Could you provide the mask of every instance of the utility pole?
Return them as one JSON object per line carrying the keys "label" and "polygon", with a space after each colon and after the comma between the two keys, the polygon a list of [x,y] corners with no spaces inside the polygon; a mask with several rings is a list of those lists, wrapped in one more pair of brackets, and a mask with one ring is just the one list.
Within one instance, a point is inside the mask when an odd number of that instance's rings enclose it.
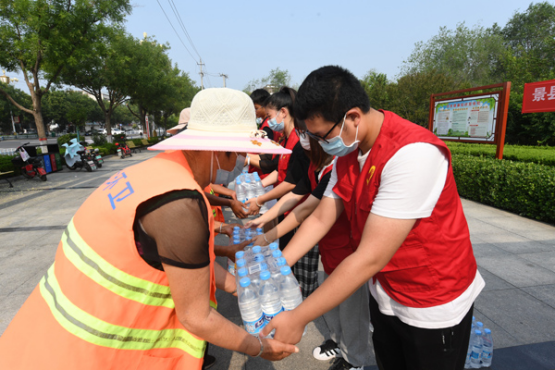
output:
{"label": "utility pole", "polygon": [[221,74],[220,72],[220,76],[223,77],[223,87],[226,87],[226,79],[229,77],[225,74]]}
{"label": "utility pole", "polygon": [[200,59],[200,63],[196,63],[200,66],[201,85],[201,90],[205,89],[204,88],[203,83],[203,78],[204,74],[202,70],[202,66],[205,64],[202,63],[202,59]]}

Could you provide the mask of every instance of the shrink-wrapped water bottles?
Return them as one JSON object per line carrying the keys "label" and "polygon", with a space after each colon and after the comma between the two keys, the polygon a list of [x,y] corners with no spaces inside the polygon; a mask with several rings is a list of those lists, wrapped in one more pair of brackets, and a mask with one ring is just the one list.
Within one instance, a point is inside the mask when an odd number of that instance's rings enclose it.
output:
{"label": "shrink-wrapped water bottles", "polygon": [[481,363],[483,367],[490,367],[492,363],[493,351],[493,341],[491,333],[491,329],[485,328],[482,337],[482,341],[483,343],[481,359],[482,363]]}
{"label": "shrink-wrapped water bottles", "polygon": [[260,282],[259,293],[262,311],[263,311],[265,321],[268,322],[275,316],[279,313],[283,311],[280,294],[279,288],[271,278],[271,274],[269,270],[265,270],[260,273]]}
{"label": "shrink-wrapped water bottles", "polygon": [[482,332],[479,330],[475,330],[470,339],[471,350],[470,361],[470,367],[476,369],[481,367],[480,360],[481,362],[482,344]]}

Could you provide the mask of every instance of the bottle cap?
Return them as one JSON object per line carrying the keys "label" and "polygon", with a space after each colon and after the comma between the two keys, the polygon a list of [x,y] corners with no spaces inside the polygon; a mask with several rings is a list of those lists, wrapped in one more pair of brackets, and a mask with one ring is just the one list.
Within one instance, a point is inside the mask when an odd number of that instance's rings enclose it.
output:
{"label": "bottle cap", "polygon": [[491,330],[489,328],[485,328],[484,330],[485,334],[491,334]]}
{"label": "bottle cap", "polygon": [[246,264],[246,260],[242,258],[237,260],[236,259],[236,263],[239,268],[244,267]]}
{"label": "bottle cap", "polygon": [[252,249],[253,253],[260,253],[261,251],[261,246],[254,246]]}
{"label": "bottle cap", "polygon": [[272,253],[272,257],[277,258],[281,257],[282,255],[281,251],[279,250],[273,250]]}
{"label": "bottle cap", "polygon": [[236,259],[236,260],[241,259],[244,257],[244,251],[238,251],[238,253],[237,251],[235,255]]}
{"label": "bottle cap", "polygon": [[277,242],[272,242],[271,244],[270,242],[269,249],[271,250],[275,250],[279,248],[279,246]]}
{"label": "bottle cap", "polygon": [[285,266],[286,264],[286,259],[283,257],[279,257],[276,261],[277,266]]}
{"label": "bottle cap", "polygon": [[476,325],[480,330],[483,326],[483,323],[481,322],[477,322]]}
{"label": "bottle cap", "polygon": [[249,278],[248,277],[244,277],[240,279],[240,285],[241,287],[245,287],[249,286],[251,282]]}
{"label": "bottle cap", "polygon": [[291,273],[291,270],[289,266],[282,266],[280,270],[281,274],[283,275],[287,275]]}
{"label": "bottle cap", "polygon": [[260,273],[260,279],[263,280],[268,280],[271,276],[270,272],[269,270],[265,270]]}
{"label": "bottle cap", "polygon": [[257,234],[261,235],[263,233],[263,229],[261,228],[256,228],[256,230]]}
{"label": "bottle cap", "polygon": [[250,183],[251,181],[251,180],[248,176],[245,181],[246,183]]}
{"label": "bottle cap", "polygon": [[239,226],[234,226],[233,231],[240,231],[240,230]]}
{"label": "bottle cap", "polygon": [[236,179],[236,184],[239,185],[241,185],[241,181],[239,177]]}
{"label": "bottle cap", "polygon": [[238,273],[239,278],[240,277],[244,277],[248,275],[248,271],[247,269],[243,267],[244,268],[240,268],[237,273]]}
{"label": "bottle cap", "polygon": [[264,256],[261,254],[256,254],[254,257],[254,261],[257,262],[263,262],[264,260]]}
{"label": "bottle cap", "polygon": [[482,334],[480,330],[475,330],[475,334],[481,336]]}

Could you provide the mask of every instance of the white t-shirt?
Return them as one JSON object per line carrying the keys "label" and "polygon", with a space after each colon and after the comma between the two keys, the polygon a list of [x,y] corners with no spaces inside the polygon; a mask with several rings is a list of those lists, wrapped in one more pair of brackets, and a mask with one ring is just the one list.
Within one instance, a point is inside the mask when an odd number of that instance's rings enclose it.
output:
{"label": "white t-shirt", "polygon": [[[445,184],[449,164],[447,159],[440,149],[434,145],[426,143],[413,143],[403,147],[389,160],[382,171],[380,185],[370,213],[385,217],[399,219],[413,219],[426,218],[431,215]],[[402,305],[390,298],[379,283],[373,284],[371,279],[368,284],[371,294],[378,303],[380,311],[384,314],[398,317],[402,322],[416,327],[431,329],[450,327],[460,323],[485,285],[483,279],[477,270],[474,280],[465,292],[451,302],[442,305],[426,308],[415,308]],[[324,196],[336,199],[340,197],[332,191],[337,181],[336,165],[334,166]],[[359,164],[361,171],[370,152],[358,156]]]}

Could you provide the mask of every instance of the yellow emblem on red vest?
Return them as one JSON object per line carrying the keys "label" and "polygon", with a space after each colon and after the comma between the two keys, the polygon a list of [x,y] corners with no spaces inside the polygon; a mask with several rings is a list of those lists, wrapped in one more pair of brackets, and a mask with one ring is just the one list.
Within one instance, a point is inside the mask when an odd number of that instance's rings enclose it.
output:
{"label": "yellow emblem on red vest", "polygon": [[376,168],[374,167],[376,166],[372,166],[369,170],[368,173],[368,177],[366,181],[368,187],[370,181],[372,178],[374,174]]}

